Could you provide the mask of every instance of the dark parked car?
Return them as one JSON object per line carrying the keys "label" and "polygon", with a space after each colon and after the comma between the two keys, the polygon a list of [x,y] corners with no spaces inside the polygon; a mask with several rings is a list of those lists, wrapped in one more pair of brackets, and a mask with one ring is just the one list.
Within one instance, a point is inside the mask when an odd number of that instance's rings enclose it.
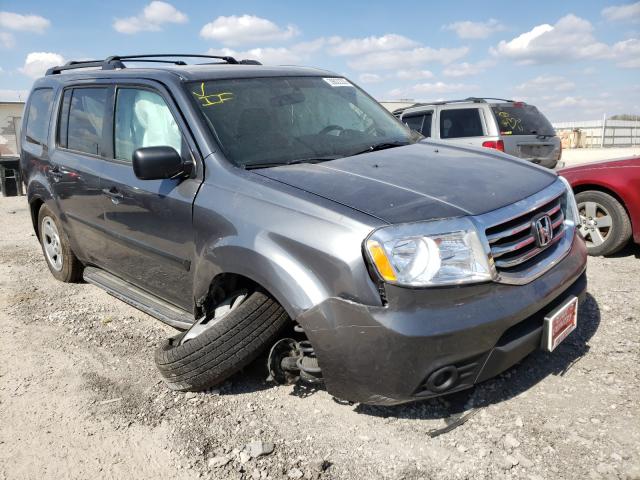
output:
{"label": "dark parked car", "polygon": [[[343,399],[374,404],[394,404],[457,391],[494,376],[539,347],[551,351],[576,327],[578,299],[586,289],[586,248],[576,229],[578,214],[571,188],[556,173],[496,152],[426,141],[404,126],[363,91],[335,73],[310,68],[265,66],[228,57],[206,57],[207,65],[189,65],[175,56],[116,57],[55,67],[35,83],[26,107],[21,163],[26,179],[33,224],[53,276],[67,282],[82,278],[183,331],[157,349],[156,364],[171,389],[198,390],[219,383],[271,346],[269,368],[274,381],[323,381],[331,394]],[[126,69],[133,61],[165,60],[169,65]]]}
{"label": "dark parked car", "polygon": [[591,163],[560,170],[559,173],[569,181],[575,192],[580,216],[580,230],[587,242],[587,248],[590,255],[611,255],[623,248],[631,238],[640,245],[640,157]]}

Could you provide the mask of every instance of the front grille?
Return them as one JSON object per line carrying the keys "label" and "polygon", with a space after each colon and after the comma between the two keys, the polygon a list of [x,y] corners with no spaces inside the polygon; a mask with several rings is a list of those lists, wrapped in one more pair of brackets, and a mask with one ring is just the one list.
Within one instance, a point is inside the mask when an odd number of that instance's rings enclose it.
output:
{"label": "front grille", "polygon": [[[502,223],[486,228],[486,234],[497,271],[510,271],[514,269],[520,269],[526,266],[540,254],[551,247],[562,238],[565,232],[562,193],[532,210]],[[550,243],[544,247],[538,247],[532,228],[533,219],[542,214],[547,214],[551,219],[553,230],[553,237]]]}

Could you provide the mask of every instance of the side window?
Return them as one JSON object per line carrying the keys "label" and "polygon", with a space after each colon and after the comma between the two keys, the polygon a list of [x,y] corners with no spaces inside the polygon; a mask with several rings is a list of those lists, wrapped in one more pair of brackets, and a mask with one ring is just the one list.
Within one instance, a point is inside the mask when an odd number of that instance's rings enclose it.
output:
{"label": "side window", "polygon": [[38,89],[33,91],[29,103],[29,109],[27,114],[25,134],[26,141],[31,143],[45,145],[47,142],[49,121],[52,103],[53,89]]}
{"label": "side window", "polygon": [[58,144],[60,147],[67,148],[68,144],[68,130],[69,110],[73,89],[66,89],[64,92],[60,112],[58,126]]}
{"label": "side window", "polygon": [[162,97],[158,94],[144,89],[126,88],[118,88],[115,111],[115,159],[131,162],[133,153],[138,148],[157,146],[169,146],[174,148],[177,152],[182,153],[182,137],[178,126],[171,112]]}
{"label": "side window", "polygon": [[431,128],[433,112],[429,111],[418,115],[410,116],[403,117],[403,122],[407,124],[411,129],[419,132],[426,137],[431,137]]}
{"label": "side window", "polygon": [[474,137],[484,135],[479,109],[475,108],[469,108],[467,109],[456,109],[442,110],[440,114],[440,137],[444,139],[449,138]]}
{"label": "side window", "polygon": [[99,155],[102,138],[102,133],[106,102],[108,92],[107,88],[75,88],[72,93],[70,103],[69,116],[67,122],[67,148],[80,152]]}

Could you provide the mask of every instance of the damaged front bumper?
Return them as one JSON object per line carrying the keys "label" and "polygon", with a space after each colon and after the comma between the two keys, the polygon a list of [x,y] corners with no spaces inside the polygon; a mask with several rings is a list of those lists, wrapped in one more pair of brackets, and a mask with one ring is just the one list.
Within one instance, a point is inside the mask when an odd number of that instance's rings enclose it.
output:
{"label": "damaged front bumper", "polygon": [[519,286],[495,283],[443,288],[413,289],[390,286],[386,288],[388,304],[383,307],[368,306],[339,298],[330,298],[299,316],[297,320],[303,327],[315,350],[328,392],[338,398],[367,404],[392,405],[459,391],[497,375],[538,348],[541,342],[544,316],[572,296],[582,296],[586,289],[586,249],[583,241],[575,236],[569,254],[548,272],[528,284]]}

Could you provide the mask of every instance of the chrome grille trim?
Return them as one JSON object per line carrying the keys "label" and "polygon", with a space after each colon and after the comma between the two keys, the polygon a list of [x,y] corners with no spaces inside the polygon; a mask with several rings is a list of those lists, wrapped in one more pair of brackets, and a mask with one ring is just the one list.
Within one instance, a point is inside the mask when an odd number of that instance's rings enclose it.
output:
{"label": "chrome grille trim", "polygon": [[[512,284],[526,284],[543,274],[560,261],[570,250],[575,233],[574,223],[566,220],[566,187],[559,179],[543,190],[511,205],[474,217],[480,231],[485,233],[485,248],[494,265],[497,282]],[[550,244],[542,248],[537,246],[531,226],[533,219],[540,214],[548,214],[551,219],[554,236]]]}

